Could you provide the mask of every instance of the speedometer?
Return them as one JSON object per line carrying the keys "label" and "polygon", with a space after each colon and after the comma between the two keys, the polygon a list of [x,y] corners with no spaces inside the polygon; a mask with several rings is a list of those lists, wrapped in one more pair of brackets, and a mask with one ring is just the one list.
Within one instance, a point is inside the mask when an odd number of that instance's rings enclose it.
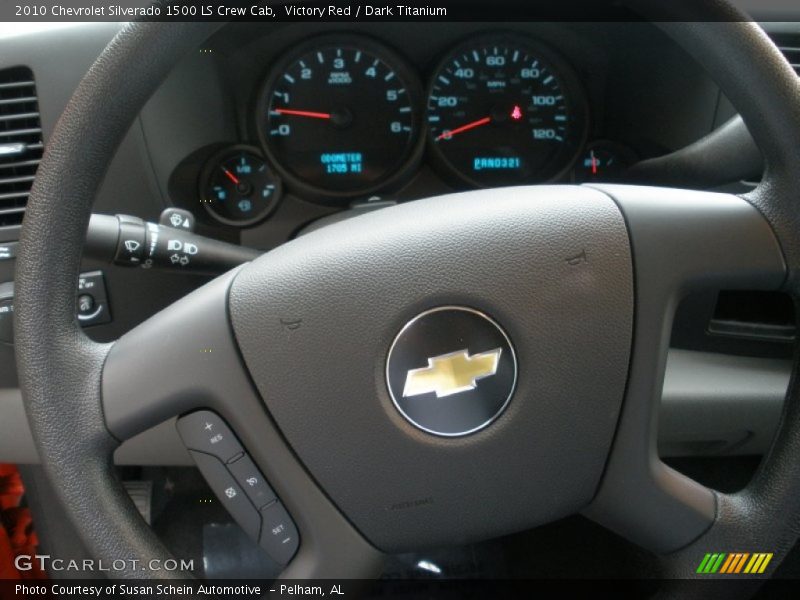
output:
{"label": "speedometer", "polygon": [[294,51],[280,63],[264,86],[258,110],[259,133],[267,155],[289,184],[323,197],[348,197],[370,193],[390,184],[421,151],[422,99],[421,86],[400,58],[383,46],[364,38],[335,36],[316,39]]}
{"label": "speedometer", "polygon": [[443,165],[463,180],[475,186],[486,187],[540,182],[554,179],[570,167],[585,139],[587,127],[587,107],[578,79],[568,65],[549,50],[527,39],[513,36],[491,36],[469,42],[455,49],[441,62],[430,83],[427,108],[430,144]]}

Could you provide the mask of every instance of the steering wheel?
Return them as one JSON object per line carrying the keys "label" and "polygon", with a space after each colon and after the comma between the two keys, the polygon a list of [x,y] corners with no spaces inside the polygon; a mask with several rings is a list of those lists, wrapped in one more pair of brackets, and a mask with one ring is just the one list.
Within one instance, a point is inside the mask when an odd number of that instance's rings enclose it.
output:
{"label": "steering wheel", "polygon": [[[384,553],[496,537],[581,512],[658,555],[664,577],[692,577],[706,552],[774,553],[762,578],[768,577],[797,540],[800,512],[800,404],[797,360],[779,431],[756,476],[744,491],[730,495],[713,491],[664,465],[656,455],[656,425],[673,312],[684,295],[708,288],[783,290],[799,298],[800,208],[796,191],[800,162],[800,84],[794,72],[760,28],[722,2],[707,0],[685,8],[689,22],[665,22],[660,26],[709,71],[742,115],[767,160],[763,182],[748,197],[663,188],[601,185],[490,189],[415,201],[352,219],[301,237],[211,282],[154,316],[112,344],[93,343],[83,334],[75,318],[75,283],[92,202],[117,146],[145,102],[182,55],[208,37],[219,25],[132,23],[121,30],[85,76],[55,127],[29,200],[17,265],[16,341],[20,381],[39,456],[67,514],[96,558],[139,560],[115,576],[142,577],[150,559],[169,559],[169,553],[139,516],[113,471],[112,452],[121,442],[165,420],[200,409],[212,411],[224,421],[272,485],[299,528],[300,548],[281,575],[286,578],[367,578],[379,575]],[[450,377],[436,365],[449,360]],[[157,577],[186,575],[159,571]]]}

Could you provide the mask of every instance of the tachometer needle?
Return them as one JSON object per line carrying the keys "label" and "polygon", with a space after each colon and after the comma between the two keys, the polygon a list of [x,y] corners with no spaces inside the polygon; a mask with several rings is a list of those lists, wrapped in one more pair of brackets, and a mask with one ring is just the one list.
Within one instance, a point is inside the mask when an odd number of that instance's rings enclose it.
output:
{"label": "tachometer needle", "polygon": [[488,116],[452,130],[446,130],[436,138],[436,142],[444,139],[449,139],[453,136],[464,132],[487,124],[491,122],[491,117]]}
{"label": "tachometer needle", "polygon": [[288,109],[282,108],[278,108],[273,110],[274,112],[281,115],[287,115],[304,117],[322,119],[331,119],[331,114],[329,113],[318,112],[298,110]]}
{"label": "tachometer needle", "polygon": [[240,184],[240,180],[228,169],[224,167],[221,167],[224,173],[235,185],[239,185]]}

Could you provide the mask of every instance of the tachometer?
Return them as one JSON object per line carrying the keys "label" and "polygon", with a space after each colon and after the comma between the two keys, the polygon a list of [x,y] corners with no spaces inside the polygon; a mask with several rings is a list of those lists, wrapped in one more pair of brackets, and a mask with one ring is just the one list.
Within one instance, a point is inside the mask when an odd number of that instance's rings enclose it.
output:
{"label": "tachometer", "polygon": [[258,122],[262,141],[268,156],[289,183],[321,196],[348,197],[373,192],[387,184],[420,152],[421,106],[421,88],[412,73],[394,53],[370,40],[358,37],[344,39],[338,36],[318,39],[300,48],[281,62],[264,87],[259,108]]}
{"label": "tachometer", "polygon": [[524,38],[513,36],[492,36],[469,42],[457,48],[446,57],[435,72],[430,83],[427,110],[430,143],[443,164],[465,181],[476,186],[494,186],[541,182],[555,178],[569,168],[585,139],[587,126],[587,108],[577,77],[565,63],[549,50]]}

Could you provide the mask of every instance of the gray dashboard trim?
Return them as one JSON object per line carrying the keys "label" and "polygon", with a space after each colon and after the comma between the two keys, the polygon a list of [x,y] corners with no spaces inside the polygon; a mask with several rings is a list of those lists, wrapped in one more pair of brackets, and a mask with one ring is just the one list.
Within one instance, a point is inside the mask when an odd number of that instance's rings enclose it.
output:
{"label": "gray dashboard trim", "polygon": [[[763,453],[769,446],[780,416],[789,379],[791,362],[784,360],[740,357],[673,349],[669,352],[660,419],[660,445],[663,456],[720,455],[750,455]],[[171,419],[127,441],[116,451],[115,460],[118,465],[155,465],[190,466],[194,464],[182,444]],[[0,462],[23,464],[39,463],[18,389],[4,388],[0,393]]]}
{"label": "gray dashboard trim", "polygon": [[763,454],[768,449],[778,425],[789,380],[791,362],[787,360],[742,357],[674,349],[669,352],[659,420],[659,449],[661,455],[671,457],[701,455],[706,456]]}

